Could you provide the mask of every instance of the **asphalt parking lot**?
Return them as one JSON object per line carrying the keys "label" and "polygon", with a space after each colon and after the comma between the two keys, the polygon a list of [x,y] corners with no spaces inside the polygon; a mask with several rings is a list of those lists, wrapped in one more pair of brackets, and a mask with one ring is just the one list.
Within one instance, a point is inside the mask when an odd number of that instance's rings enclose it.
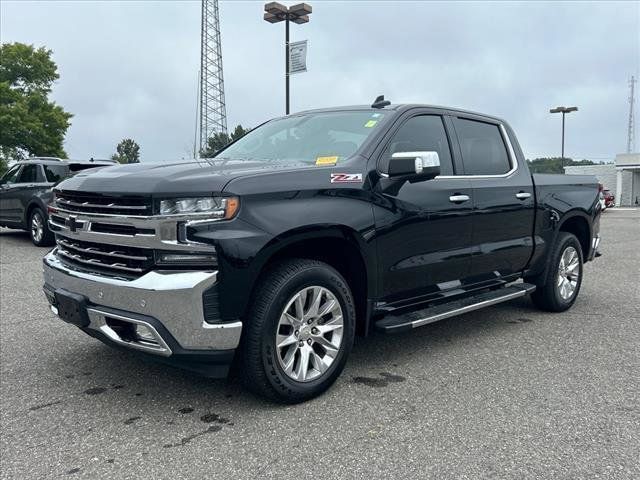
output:
{"label": "asphalt parking lot", "polygon": [[267,403],[243,391],[236,382],[207,380],[179,370],[143,362],[133,355],[112,350],[50,314],[41,289],[41,258],[46,250],[31,246],[26,233],[0,230],[0,296],[1,478],[263,478],[640,478],[640,210],[609,210],[602,216],[603,256],[587,266],[582,291],[574,309],[560,315],[536,312],[527,298],[444,321],[405,334],[359,339],[342,377],[326,395],[305,404],[285,407]]}

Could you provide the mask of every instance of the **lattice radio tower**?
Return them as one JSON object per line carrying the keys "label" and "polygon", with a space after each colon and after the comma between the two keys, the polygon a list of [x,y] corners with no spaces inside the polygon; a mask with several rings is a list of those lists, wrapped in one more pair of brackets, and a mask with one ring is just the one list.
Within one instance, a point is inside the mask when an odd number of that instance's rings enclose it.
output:
{"label": "lattice radio tower", "polygon": [[222,59],[218,0],[202,0],[201,37],[200,97],[200,151],[206,149],[208,139],[216,133],[227,133],[227,128]]}
{"label": "lattice radio tower", "polygon": [[634,104],[635,100],[634,93],[635,88],[634,87],[637,80],[633,75],[629,81],[630,91],[629,101],[630,105],[629,111],[628,130],[627,153],[632,153],[635,148],[635,127],[634,108]]}

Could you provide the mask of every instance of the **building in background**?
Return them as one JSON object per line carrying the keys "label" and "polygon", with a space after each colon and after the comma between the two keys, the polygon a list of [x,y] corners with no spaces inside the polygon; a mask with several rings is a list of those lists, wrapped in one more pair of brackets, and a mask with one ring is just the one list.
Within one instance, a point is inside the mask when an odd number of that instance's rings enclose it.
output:
{"label": "building in background", "polygon": [[616,206],[640,206],[640,153],[632,153],[628,154],[620,154],[616,155],[615,162],[611,164],[576,166],[568,166],[564,168],[566,174],[573,175],[593,175],[597,177],[599,182],[603,184],[604,188],[609,189],[615,196]]}

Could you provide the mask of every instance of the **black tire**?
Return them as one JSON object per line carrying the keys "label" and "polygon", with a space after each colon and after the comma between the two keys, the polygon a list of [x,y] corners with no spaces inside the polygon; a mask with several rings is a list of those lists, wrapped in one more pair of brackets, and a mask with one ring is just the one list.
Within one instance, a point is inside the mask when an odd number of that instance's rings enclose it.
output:
{"label": "black tire", "polygon": [[[349,286],[345,280],[334,268],[320,261],[304,259],[291,259],[277,265],[261,279],[259,287],[253,298],[249,313],[244,321],[245,325],[241,344],[239,374],[246,388],[273,401],[284,403],[298,403],[320,395],[332,385],[343,369],[353,344],[356,319],[354,302]],[[330,291],[338,301],[342,310],[343,327],[340,348],[332,363],[325,372],[315,379],[305,382],[296,381],[286,374],[277,357],[276,334],[280,317],[287,303],[301,290],[312,286],[320,286]]]}
{"label": "black tire", "polygon": [[[526,281],[536,284],[537,288],[535,292],[531,295],[533,302],[539,309],[551,312],[561,312],[570,308],[576,300],[580,290],[583,276],[583,254],[581,244],[573,234],[565,232],[559,232],[557,239],[550,253],[550,263],[546,273],[536,278],[526,279]],[[561,257],[570,246],[577,251],[579,266],[579,272],[577,282],[575,289],[569,298],[563,298],[558,287],[558,282],[559,268]]]}
{"label": "black tire", "polygon": [[[53,233],[49,230],[48,225],[47,218],[43,211],[40,207],[35,207],[31,212],[29,216],[27,228],[32,242],[35,245],[41,247],[50,246],[54,244],[55,242]],[[42,227],[42,232],[39,238],[34,227],[34,221],[39,221]]]}

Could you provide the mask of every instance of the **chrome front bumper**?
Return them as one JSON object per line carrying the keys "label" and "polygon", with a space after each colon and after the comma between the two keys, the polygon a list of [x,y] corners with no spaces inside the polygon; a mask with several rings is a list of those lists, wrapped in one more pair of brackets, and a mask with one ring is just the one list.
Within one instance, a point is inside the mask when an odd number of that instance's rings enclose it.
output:
{"label": "chrome front bumper", "polygon": [[[86,297],[89,306],[87,310],[90,322],[86,328],[102,334],[119,345],[169,357],[173,353],[170,345],[177,343],[180,348],[186,350],[218,351],[235,349],[239,344],[242,327],[241,321],[217,324],[211,324],[204,321],[202,292],[215,285],[218,271],[152,271],[134,280],[129,281],[71,270],[60,261],[53,250],[43,258],[45,292],[60,289]],[[128,342],[120,338],[107,324],[109,318],[149,327],[157,340],[147,345]],[[172,338],[168,338],[161,328],[153,328],[157,320]],[[144,318],[153,318],[154,322],[146,322]]]}

